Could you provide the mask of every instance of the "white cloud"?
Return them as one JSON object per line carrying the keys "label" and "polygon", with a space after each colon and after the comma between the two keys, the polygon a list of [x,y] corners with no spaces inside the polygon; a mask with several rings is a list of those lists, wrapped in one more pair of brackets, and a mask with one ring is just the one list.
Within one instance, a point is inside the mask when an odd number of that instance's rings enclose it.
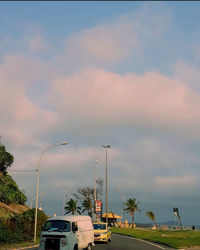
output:
{"label": "white cloud", "polygon": [[3,62],[0,66],[0,91],[1,95],[0,102],[0,108],[1,118],[0,123],[1,135],[7,138],[9,144],[22,147],[26,145],[30,145],[33,143],[41,144],[39,142],[39,136],[48,128],[54,123],[57,122],[57,115],[53,112],[49,110],[45,110],[40,107],[35,103],[34,103],[28,98],[26,90],[38,79],[42,76],[42,68],[40,68],[41,63],[39,62],[37,65],[38,60],[34,60],[18,55],[6,55]]}
{"label": "white cloud", "polygon": [[136,52],[141,49],[141,46],[137,34],[135,34],[136,24],[132,23],[123,23],[119,23],[112,25],[96,27],[92,29],[85,30],[73,35],[67,39],[67,54],[73,55],[72,59],[75,55],[75,57],[79,57],[79,59],[87,63],[89,61],[97,62],[99,61],[105,64],[116,63],[120,61],[130,55],[132,48]]}
{"label": "white cloud", "polygon": [[76,32],[66,39],[66,47],[64,53],[65,60],[70,60],[70,65],[76,66],[80,65],[84,66],[89,65],[99,65],[104,66],[111,65],[115,65],[125,60],[132,58],[136,60],[144,56],[144,49],[153,45],[155,41],[158,42],[168,31],[171,24],[170,19],[171,21],[170,13],[166,12],[161,6],[158,6],[159,11],[156,12],[152,10],[150,6],[146,6],[138,11],[131,11],[113,20],[109,20],[97,26]]}
{"label": "white cloud", "polygon": [[181,186],[182,188],[186,188],[184,187],[189,186],[191,189],[191,186],[196,186],[199,182],[199,180],[198,176],[188,175],[184,175],[186,176],[179,176],[161,177],[159,176],[155,177],[155,182],[158,186],[165,187],[176,187]]}
{"label": "white cloud", "polygon": [[45,43],[44,38],[40,35],[35,36],[33,39],[31,39],[29,43],[30,45],[30,50],[34,52],[37,52],[45,50],[47,48],[47,44]]}
{"label": "white cloud", "polygon": [[189,88],[184,82],[160,74],[156,72],[149,72],[143,75],[129,74],[124,75],[124,76],[98,69],[87,69],[66,78],[60,79],[53,83],[50,95],[50,99],[54,104],[57,111],[63,123],[67,125],[69,121],[82,122],[81,126],[78,129],[85,123],[90,131],[94,125],[97,127],[106,126],[107,128],[118,127],[142,126],[143,127],[155,127],[170,131],[180,132],[184,132],[189,130],[188,134],[199,135],[200,131],[197,125],[200,121],[200,96]]}
{"label": "white cloud", "polygon": [[[191,88],[195,91],[196,91],[200,92],[200,73],[199,69],[194,66],[189,65],[189,64],[182,60],[180,60],[175,64],[174,71],[174,77],[180,80],[185,83]],[[195,99],[194,100],[195,102]]]}

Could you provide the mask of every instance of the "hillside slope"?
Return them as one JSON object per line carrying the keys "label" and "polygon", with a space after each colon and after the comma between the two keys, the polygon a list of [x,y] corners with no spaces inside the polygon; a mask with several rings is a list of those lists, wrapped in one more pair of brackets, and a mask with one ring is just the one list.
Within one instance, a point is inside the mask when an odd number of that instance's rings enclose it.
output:
{"label": "hillside slope", "polygon": [[5,203],[0,202],[0,220],[1,218],[6,219],[12,217],[13,215],[22,213],[30,209],[28,206],[24,205],[17,204],[11,203],[10,205],[6,205]]}

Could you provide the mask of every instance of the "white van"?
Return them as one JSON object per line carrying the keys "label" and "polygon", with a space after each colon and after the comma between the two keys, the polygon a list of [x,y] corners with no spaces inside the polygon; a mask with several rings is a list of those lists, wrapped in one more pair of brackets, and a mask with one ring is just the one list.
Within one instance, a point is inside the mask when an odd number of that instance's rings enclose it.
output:
{"label": "white van", "polygon": [[93,225],[90,216],[74,215],[71,216],[58,216],[48,219],[42,228],[41,238],[40,245],[38,249],[43,250],[75,250],[84,249],[91,250],[94,245],[94,236]]}

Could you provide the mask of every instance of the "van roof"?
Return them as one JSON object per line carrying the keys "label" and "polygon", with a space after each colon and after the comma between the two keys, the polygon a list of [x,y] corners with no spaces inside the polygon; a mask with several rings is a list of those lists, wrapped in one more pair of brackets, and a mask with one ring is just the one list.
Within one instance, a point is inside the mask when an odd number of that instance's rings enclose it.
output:
{"label": "van roof", "polygon": [[72,215],[68,216],[57,216],[49,218],[48,220],[60,220],[73,221],[71,222],[78,221],[86,221],[90,220],[91,222],[91,218],[90,216],[78,215]]}

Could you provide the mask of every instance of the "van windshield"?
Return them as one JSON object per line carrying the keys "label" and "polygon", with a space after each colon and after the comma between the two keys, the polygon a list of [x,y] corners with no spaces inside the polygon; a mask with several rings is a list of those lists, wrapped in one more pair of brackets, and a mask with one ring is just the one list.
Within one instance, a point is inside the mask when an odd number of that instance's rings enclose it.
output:
{"label": "van windshield", "polygon": [[71,225],[69,221],[57,220],[51,220],[47,221],[44,225],[42,229],[42,231],[49,231],[47,232],[53,231],[66,232],[70,232],[71,230]]}

